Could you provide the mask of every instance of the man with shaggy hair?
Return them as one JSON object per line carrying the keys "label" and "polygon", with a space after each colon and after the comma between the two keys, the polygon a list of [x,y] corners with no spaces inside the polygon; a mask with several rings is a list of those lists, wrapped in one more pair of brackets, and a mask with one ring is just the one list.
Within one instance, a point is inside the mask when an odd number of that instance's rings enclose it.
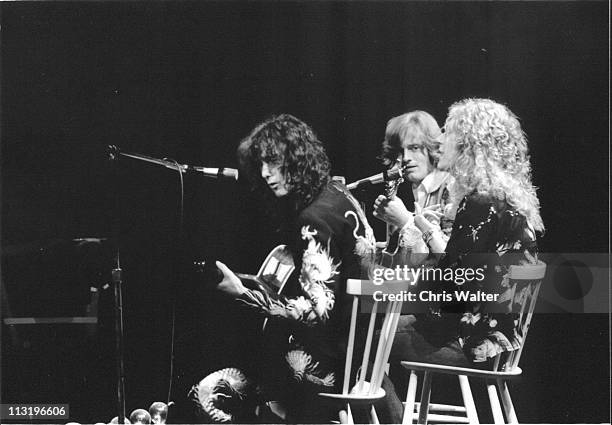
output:
{"label": "man with shaggy hair", "polygon": [[[444,252],[444,243],[448,238],[453,223],[446,213],[450,211],[450,199],[448,187],[453,180],[448,173],[437,169],[439,140],[441,136],[441,131],[435,119],[427,112],[416,110],[393,118],[388,121],[382,146],[382,161],[387,168],[399,163],[403,169],[403,177],[410,184],[418,216],[422,210],[435,227],[435,232],[439,233],[439,238],[434,238],[433,231],[422,234],[430,252],[439,253]],[[409,227],[414,228],[413,215],[399,197],[388,198],[380,194],[374,204],[374,216],[386,222],[396,231],[407,231]]]}
{"label": "man with shaggy hair", "polygon": [[[267,338],[258,380],[262,384],[265,399],[280,401],[288,413],[286,419],[293,423],[326,422],[337,417],[337,408],[324,404],[317,394],[321,392],[340,392],[350,316],[350,297],[346,296],[346,278],[365,277],[362,259],[373,253],[375,243],[372,230],[357,202],[343,185],[330,180],[330,163],[322,144],[308,125],[291,115],[283,114],[267,120],[257,126],[240,144],[238,153],[241,169],[250,181],[254,190],[262,194],[280,227],[288,229],[287,245],[294,258],[296,269],[295,278],[287,283],[281,294],[247,288],[235,274],[219,261],[217,265],[225,277],[217,288],[268,319]],[[399,418],[388,418],[393,422]]]}

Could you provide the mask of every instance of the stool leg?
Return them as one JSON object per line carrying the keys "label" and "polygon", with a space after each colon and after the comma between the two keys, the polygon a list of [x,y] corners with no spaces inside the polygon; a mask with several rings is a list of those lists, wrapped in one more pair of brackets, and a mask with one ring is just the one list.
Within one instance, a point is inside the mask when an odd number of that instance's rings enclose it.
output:
{"label": "stool leg", "polygon": [[495,385],[487,381],[487,387],[490,403],[491,409],[493,414],[494,424],[501,424],[505,423],[504,420],[502,411],[497,392]]}
{"label": "stool leg", "polygon": [[424,374],[423,385],[422,387],[420,404],[418,420],[418,424],[427,425],[427,419],[428,413],[431,388],[431,375],[429,371],[425,371]]}
{"label": "stool leg", "polygon": [[469,381],[467,376],[463,375],[458,375],[459,382],[464,403],[468,419],[471,424],[479,424],[479,421],[470,386]]}
{"label": "stool leg", "polygon": [[408,387],[405,407],[403,416],[402,425],[412,425],[414,415],[415,401],[417,386],[417,376],[415,370],[410,370],[410,375]]}
{"label": "stool leg", "polygon": [[498,378],[497,384],[501,397],[505,413],[508,420],[508,423],[513,424],[518,424],[518,420],[516,414],[510,395],[506,382]]}

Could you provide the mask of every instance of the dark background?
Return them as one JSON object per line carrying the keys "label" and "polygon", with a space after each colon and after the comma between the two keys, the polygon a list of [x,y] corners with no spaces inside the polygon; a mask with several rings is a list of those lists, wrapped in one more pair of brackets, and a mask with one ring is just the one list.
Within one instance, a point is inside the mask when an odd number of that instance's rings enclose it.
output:
{"label": "dark background", "polygon": [[[290,112],[311,124],[327,147],[335,173],[350,181],[380,172],[376,160],[387,119],[412,109],[426,109],[442,124],[451,102],[467,97],[489,97],[506,104],[519,116],[530,141],[534,182],[538,187],[547,232],[539,243],[543,253],[606,253],[609,247],[608,2],[573,2],[151,2],[2,3],[1,8],[2,181],[3,317],[9,305],[14,316],[65,316],[82,314],[92,285],[100,288],[100,325],[93,330],[71,325],[3,327],[2,397],[4,402],[68,402],[78,422],[108,421],[114,415],[114,365],[110,290],[102,289],[112,266],[113,241],[87,247],[77,246],[72,238],[112,236],[115,199],[120,200],[121,258],[125,281],[127,412],[168,396],[171,301],[178,300],[175,376],[175,392],[179,392],[198,375],[232,363],[248,367],[256,326],[231,304],[197,285],[188,272],[188,263],[195,258],[220,258],[237,271],[254,272],[275,241],[256,200],[243,183],[220,182],[190,175],[184,177],[184,214],[180,217],[180,182],[178,172],[122,158],[114,181],[105,149],[111,143],[126,151],[198,165],[236,167],[236,144],[260,121],[273,113]],[[609,422],[608,316],[604,315],[559,314],[535,318],[523,360],[524,377],[514,385],[515,403],[522,422]]]}

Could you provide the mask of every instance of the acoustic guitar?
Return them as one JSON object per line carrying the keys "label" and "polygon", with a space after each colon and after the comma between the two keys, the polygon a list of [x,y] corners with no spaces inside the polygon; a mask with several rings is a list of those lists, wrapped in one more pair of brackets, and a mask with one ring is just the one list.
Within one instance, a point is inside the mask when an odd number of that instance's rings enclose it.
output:
{"label": "acoustic guitar", "polygon": [[[281,294],[288,280],[295,268],[295,264],[292,255],[285,245],[277,245],[267,256],[256,275],[240,273],[235,273],[247,288],[266,292],[270,294]],[[218,270],[214,264],[210,264],[205,261],[197,261],[193,263],[197,271],[207,277],[205,278],[212,281],[216,284],[222,280],[223,274]],[[263,322],[262,330],[266,330],[267,318]]]}
{"label": "acoustic guitar", "polygon": [[[278,245],[270,252],[262,264],[257,274],[235,273],[247,288],[261,290],[273,294],[280,294],[288,280],[295,267],[293,257],[285,245]],[[217,269],[215,265],[206,261],[195,261],[193,264],[197,272],[204,275],[206,280],[212,281],[216,284],[222,280],[223,274]]]}

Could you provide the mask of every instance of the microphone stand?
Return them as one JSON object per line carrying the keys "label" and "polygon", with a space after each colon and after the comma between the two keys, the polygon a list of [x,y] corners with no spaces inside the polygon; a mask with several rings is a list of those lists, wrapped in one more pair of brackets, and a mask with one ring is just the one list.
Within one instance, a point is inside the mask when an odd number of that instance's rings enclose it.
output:
{"label": "microphone stand", "polygon": [[122,425],[125,421],[125,391],[124,346],[123,311],[122,290],[122,270],[120,266],[120,247],[119,243],[120,229],[120,209],[119,186],[119,180],[117,163],[119,152],[116,146],[109,146],[108,157],[111,162],[111,169],[114,192],[114,220],[113,224],[114,242],[116,246],[116,262],[115,266],[112,270],[112,281],[114,289],[114,304],[115,346],[116,362],[117,384],[117,397],[118,423]]}
{"label": "microphone stand", "polygon": [[[119,249],[120,222],[119,180],[117,168],[117,162],[120,156],[127,157],[163,166],[170,169],[178,171],[182,174],[190,171],[200,173],[207,177],[217,178],[228,177],[237,180],[238,176],[237,172],[225,174],[223,168],[210,168],[180,164],[175,161],[155,158],[141,154],[123,152],[116,146],[110,144],[108,154],[111,161],[115,192],[115,209],[114,238],[117,245],[116,266],[112,271],[112,281],[114,286],[115,304],[115,326],[116,342],[117,374],[118,418],[119,424],[123,424],[125,416],[125,383],[123,350],[124,344],[122,290],[122,270],[120,266]],[[172,379],[173,345],[172,347],[171,370],[170,383],[168,395],[168,404],[171,393]],[[179,226],[179,240],[182,239],[182,209],[181,211],[181,222]],[[172,315],[173,315],[172,345],[174,339],[174,303]]]}
{"label": "microphone stand", "polygon": [[[118,246],[120,225],[119,224],[120,210],[119,212],[118,184],[119,181],[116,163],[120,156],[126,157],[163,166],[170,169],[180,171],[181,174],[191,171],[210,174],[210,169],[203,167],[180,164],[174,161],[156,158],[141,154],[122,152],[117,146],[109,145],[109,157],[112,161],[113,174],[115,181],[115,201],[116,203],[115,238],[117,245],[116,267],[112,271],[112,279],[115,289],[115,323],[117,366],[118,384],[117,382],[118,405],[119,413],[118,418],[119,424],[123,424],[125,416],[124,364],[123,353],[123,314],[121,288],[122,280],[122,271],[120,267]],[[172,319],[171,364],[170,380],[167,404],[171,404],[170,400],[173,375],[172,368],[174,354],[172,345],[174,342],[174,313],[176,298],[176,294],[174,294],[175,299],[173,305]],[[179,240],[182,239],[182,220],[179,226]],[[219,169],[217,176],[220,177],[223,169]]]}
{"label": "microphone stand", "polygon": [[119,155],[159,165],[161,165],[174,170],[179,170],[184,173],[191,169],[196,170],[203,167],[191,167],[187,165],[183,164],[179,164],[174,161],[170,161],[165,159],[160,159],[151,157],[141,154],[123,152],[119,151],[117,147],[112,147],[117,149],[118,156]]}
{"label": "microphone stand", "polygon": [[229,168],[211,168],[200,166],[196,166],[184,164],[180,164],[173,160],[163,159],[156,158],[141,154],[122,152],[118,151],[118,148],[114,147],[117,151],[117,154],[123,156],[163,166],[170,169],[179,171],[182,173],[192,172],[197,173],[209,178],[226,178],[236,180],[238,180],[238,174],[237,170]]}

